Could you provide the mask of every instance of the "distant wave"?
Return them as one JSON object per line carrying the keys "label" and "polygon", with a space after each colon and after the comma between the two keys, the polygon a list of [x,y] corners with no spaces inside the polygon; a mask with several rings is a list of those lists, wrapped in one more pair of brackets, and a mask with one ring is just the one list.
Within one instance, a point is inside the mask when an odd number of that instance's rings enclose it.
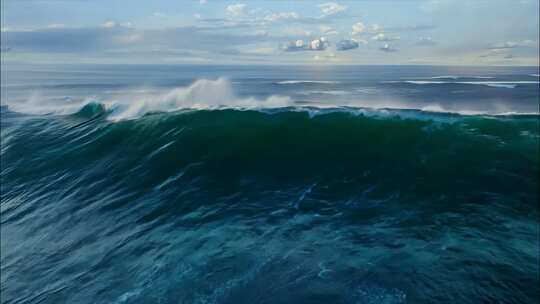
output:
{"label": "distant wave", "polygon": [[346,95],[351,94],[351,92],[343,90],[312,90],[314,91],[309,91],[301,92],[298,94],[305,95],[319,94],[328,95],[336,95],[334,96]]}
{"label": "distant wave", "polygon": [[457,76],[449,75],[447,76],[439,76],[429,77],[429,79],[459,79],[466,78],[483,79],[493,79],[497,77],[489,76]]}
{"label": "distant wave", "polygon": [[504,88],[515,88],[519,84],[538,84],[538,81],[428,81],[413,80],[409,81],[387,81],[383,83],[404,83],[417,85],[446,84],[456,84],[477,85],[482,85],[491,87]]}
{"label": "distant wave", "polygon": [[280,81],[275,83],[278,84],[283,85],[300,84],[337,84],[341,82],[335,81],[328,81],[308,80],[287,80],[285,81]]}
{"label": "distant wave", "polygon": [[534,77],[540,77],[540,74],[529,74],[529,76]]}

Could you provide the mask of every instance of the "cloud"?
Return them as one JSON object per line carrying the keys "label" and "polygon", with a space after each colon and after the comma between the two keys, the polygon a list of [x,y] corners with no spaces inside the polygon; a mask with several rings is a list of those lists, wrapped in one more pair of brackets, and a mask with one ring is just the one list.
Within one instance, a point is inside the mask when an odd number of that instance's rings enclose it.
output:
{"label": "cloud", "polygon": [[371,39],[376,41],[387,42],[397,40],[399,40],[399,37],[394,37],[386,35],[382,33],[379,33],[371,38]]}
{"label": "cloud", "polygon": [[303,40],[298,40],[287,43],[281,48],[286,52],[291,52],[308,50],[306,45],[305,47],[305,45]]}
{"label": "cloud", "polygon": [[320,32],[326,35],[336,35],[340,33],[329,26],[323,25],[319,26],[319,28]]}
{"label": "cloud", "polygon": [[295,37],[302,36],[312,36],[313,34],[313,32],[301,28],[293,27],[287,27],[280,33],[284,36],[291,36]]}
{"label": "cloud", "polygon": [[511,41],[507,42],[501,42],[495,43],[490,46],[490,48],[495,49],[504,49],[515,48],[519,46],[520,45],[516,42],[512,42]]}
{"label": "cloud", "polygon": [[313,50],[317,50],[317,51],[326,49],[328,45],[328,44],[325,38],[324,37],[320,37],[322,38],[312,40],[310,43],[310,49]]}
{"label": "cloud", "polygon": [[271,55],[276,54],[276,50],[275,48],[265,47],[261,47],[259,48],[249,49],[245,51],[244,50],[244,54],[249,55]]}
{"label": "cloud", "polygon": [[104,28],[112,28],[116,26],[116,23],[113,21],[108,21],[104,22],[101,26]]}
{"label": "cloud", "polygon": [[336,49],[339,51],[344,51],[358,48],[359,47],[359,43],[356,41],[352,39],[347,39],[339,41],[336,45]]}
{"label": "cloud", "polygon": [[352,25],[352,33],[350,34],[354,35],[359,34],[364,32],[366,27],[365,26],[362,22],[358,22]]}
{"label": "cloud", "polygon": [[421,46],[432,46],[438,44],[430,37],[421,37],[416,41],[416,45]]}
{"label": "cloud", "polygon": [[264,17],[264,20],[268,22],[274,22],[282,20],[293,19],[298,19],[299,17],[299,15],[295,12],[283,12],[281,13],[275,13],[268,15]]}
{"label": "cloud", "polygon": [[490,49],[511,49],[516,48],[529,47],[533,46],[538,43],[537,42],[530,40],[525,40],[521,41],[514,41],[500,42],[494,43],[489,46]]}
{"label": "cloud", "polygon": [[50,24],[46,27],[49,28],[53,29],[56,28],[64,28],[65,26],[65,24]]}
{"label": "cloud", "polygon": [[322,17],[326,17],[334,15],[339,13],[345,11],[346,7],[338,4],[337,3],[329,2],[330,3],[319,4],[318,7],[319,7],[321,11]]}
{"label": "cloud", "polygon": [[70,53],[75,55],[88,54],[99,56],[109,52],[129,54],[136,51],[141,52],[150,52],[157,54],[163,50],[187,50],[202,54],[222,54],[225,50],[246,45],[267,42],[275,43],[278,38],[258,33],[250,34],[234,34],[217,30],[215,28],[185,27],[158,29],[138,29],[119,26],[115,24],[114,27],[68,28],[51,28],[36,29],[32,31],[9,31],[9,39],[1,38],[4,45],[19,53],[33,53],[37,54],[52,53],[66,54]]}
{"label": "cloud", "polygon": [[489,49],[486,53],[480,54],[478,57],[484,58],[489,57],[498,57],[507,55],[508,49]]}
{"label": "cloud", "polygon": [[383,46],[378,49],[384,52],[392,52],[397,51],[388,44],[384,44]]}
{"label": "cloud", "polygon": [[373,34],[377,34],[383,31],[383,28],[378,24],[374,24],[370,25],[370,26],[368,30],[369,33]]}
{"label": "cloud", "polygon": [[424,24],[418,24],[416,25],[408,26],[404,26],[388,27],[387,30],[393,32],[404,32],[419,31],[423,31],[432,30],[438,28],[434,25]]}
{"label": "cloud", "polygon": [[422,2],[422,4],[420,5],[420,9],[425,12],[430,13],[436,12],[436,11],[440,10],[444,3],[442,2],[446,2],[448,1],[436,0],[429,0]]}
{"label": "cloud", "polygon": [[325,37],[320,38],[305,42],[303,40],[299,40],[293,41],[288,43],[282,47],[283,51],[287,52],[306,51],[320,51],[324,50],[328,47],[329,43]]}
{"label": "cloud", "polygon": [[246,4],[236,3],[238,4],[232,4],[227,6],[226,9],[227,13],[231,14],[233,16],[238,16],[243,15],[245,14]]}
{"label": "cloud", "polygon": [[318,54],[313,57],[314,60],[319,61],[325,61],[334,60],[336,59],[336,55],[333,53],[330,53],[326,54]]}
{"label": "cloud", "polygon": [[207,4],[207,0],[199,0],[199,4]]}
{"label": "cloud", "polygon": [[128,44],[137,42],[143,39],[143,36],[135,33],[136,34],[133,34],[121,35],[117,37],[118,42]]}

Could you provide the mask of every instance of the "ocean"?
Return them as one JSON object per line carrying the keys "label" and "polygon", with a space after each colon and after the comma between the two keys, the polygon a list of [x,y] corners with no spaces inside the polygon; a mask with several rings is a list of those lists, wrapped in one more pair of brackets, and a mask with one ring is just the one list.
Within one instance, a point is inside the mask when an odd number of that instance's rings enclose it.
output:
{"label": "ocean", "polygon": [[536,303],[540,297],[539,142],[539,67],[354,66],[64,65],[1,64],[1,303]]}

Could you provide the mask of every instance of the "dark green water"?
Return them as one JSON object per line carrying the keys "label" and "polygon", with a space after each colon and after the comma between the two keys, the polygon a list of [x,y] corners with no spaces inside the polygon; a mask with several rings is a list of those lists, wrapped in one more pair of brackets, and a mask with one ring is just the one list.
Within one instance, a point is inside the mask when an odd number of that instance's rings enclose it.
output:
{"label": "dark green water", "polygon": [[316,110],[305,108],[260,111],[208,110],[150,114],[134,120],[110,122],[101,106],[93,104],[70,116],[30,116],[2,109],[1,189],[2,303],[411,303],[534,303],[539,296],[539,116],[465,116],[401,110],[368,112],[356,109]]}

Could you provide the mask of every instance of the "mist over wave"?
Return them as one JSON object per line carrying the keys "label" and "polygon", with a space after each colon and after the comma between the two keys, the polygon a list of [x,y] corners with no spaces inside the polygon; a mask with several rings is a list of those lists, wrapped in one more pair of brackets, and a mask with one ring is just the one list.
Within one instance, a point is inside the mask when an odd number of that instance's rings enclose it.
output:
{"label": "mist over wave", "polygon": [[[335,108],[344,107],[353,112],[355,107],[361,112],[365,109],[372,109],[417,110],[430,112],[453,113],[467,115],[474,115],[537,114],[538,112],[525,112],[515,111],[508,105],[499,101],[492,103],[489,109],[476,109],[469,104],[462,105],[458,108],[450,108],[443,104],[433,101],[420,104],[400,99],[390,95],[386,97],[372,89],[332,90],[321,90],[295,91],[296,97],[275,94],[259,98],[247,96],[239,96],[235,92],[231,81],[223,77],[215,79],[199,79],[188,85],[171,89],[143,88],[125,90],[116,94],[111,93],[109,98],[86,97],[79,101],[74,101],[70,98],[48,103],[44,97],[37,93],[32,94],[29,99],[18,103],[7,103],[11,110],[23,113],[34,114],[71,114],[79,111],[87,105],[98,104],[102,105],[108,119],[115,120],[135,119],[149,113],[158,112],[168,112],[184,110],[219,109],[275,109],[288,107]],[[431,81],[387,81],[387,83],[405,83],[425,85],[436,84],[477,84],[498,87],[512,88],[517,84],[523,83],[528,84],[537,82],[528,81],[506,82],[453,82]],[[307,102],[303,101],[303,97],[313,95],[327,96],[335,101],[329,103],[324,100]],[[283,83],[300,85],[318,83],[326,84],[337,83],[328,81],[301,81],[287,81]],[[361,93],[367,92],[368,96],[356,96],[354,92]],[[373,99],[373,93],[381,95]],[[349,98],[343,100],[335,99],[341,97]]]}
{"label": "mist over wave", "polygon": [[147,90],[135,90],[135,94],[125,94],[106,100],[100,100],[90,97],[78,103],[56,105],[48,105],[38,104],[38,95],[23,104],[9,105],[16,111],[41,114],[46,113],[68,114],[76,112],[83,106],[89,103],[104,104],[110,113],[108,117],[113,120],[131,119],[139,117],[147,113],[156,112],[167,112],[185,109],[203,109],[236,108],[248,109],[263,108],[276,108],[290,106],[291,102],[290,97],[278,96],[271,96],[261,100],[251,97],[239,97],[234,94],[231,83],[228,79],[221,77],[215,80],[200,79],[185,87],[178,87],[168,91],[151,94],[146,94]]}

